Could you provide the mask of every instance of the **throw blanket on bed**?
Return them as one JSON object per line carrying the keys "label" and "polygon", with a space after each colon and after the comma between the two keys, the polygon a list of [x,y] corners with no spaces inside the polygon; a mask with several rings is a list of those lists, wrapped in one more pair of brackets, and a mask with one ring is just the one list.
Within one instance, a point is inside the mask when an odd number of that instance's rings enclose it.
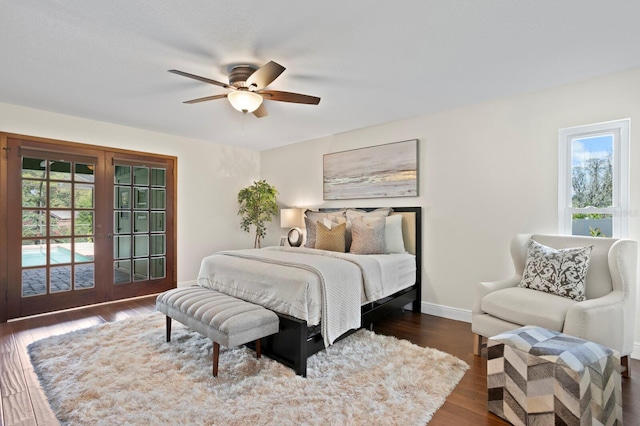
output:
{"label": "throw blanket on bed", "polygon": [[[272,264],[305,270],[315,274],[320,284],[322,321],[321,328],[325,346],[332,344],[336,338],[348,330],[360,327],[360,317],[361,295],[363,285],[367,294],[374,295],[382,291],[382,278],[379,265],[375,262],[371,262],[365,257],[360,261],[342,256],[336,256],[328,252],[300,248],[292,249],[277,247],[263,249],[251,249],[219,252],[203,260],[197,284],[228,293],[228,288],[218,282],[216,276],[225,274],[224,257],[240,258],[258,262],[249,269],[235,272],[234,281],[255,280],[256,274],[267,274],[267,264]],[[271,279],[265,275],[263,280],[270,285],[274,285]],[[266,264],[261,268],[260,263]]]}

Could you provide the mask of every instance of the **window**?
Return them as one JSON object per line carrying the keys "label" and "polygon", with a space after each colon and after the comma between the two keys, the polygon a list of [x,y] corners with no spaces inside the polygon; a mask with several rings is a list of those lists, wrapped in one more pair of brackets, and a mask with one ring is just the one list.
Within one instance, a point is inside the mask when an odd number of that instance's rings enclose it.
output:
{"label": "window", "polygon": [[630,119],[587,125],[563,129],[559,130],[559,173],[558,210],[559,234],[612,237],[623,238],[628,236],[629,180],[629,139]]}

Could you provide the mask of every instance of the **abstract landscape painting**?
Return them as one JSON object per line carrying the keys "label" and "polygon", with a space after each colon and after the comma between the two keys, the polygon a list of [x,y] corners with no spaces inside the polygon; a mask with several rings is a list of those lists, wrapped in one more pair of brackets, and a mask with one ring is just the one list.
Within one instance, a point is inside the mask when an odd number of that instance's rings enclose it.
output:
{"label": "abstract landscape painting", "polygon": [[418,139],[399,142],[335,153],[325,154],[323,160],[323,199],[328,200],[335,200],[369,198],[402,197],[418,196],[417,177],[417,161]]}

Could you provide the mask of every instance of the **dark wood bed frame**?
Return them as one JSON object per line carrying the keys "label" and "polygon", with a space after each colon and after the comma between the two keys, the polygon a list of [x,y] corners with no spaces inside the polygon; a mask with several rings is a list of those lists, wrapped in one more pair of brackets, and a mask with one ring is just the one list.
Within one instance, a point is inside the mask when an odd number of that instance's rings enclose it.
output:
{"label": "dark wood bed frame", "polygon": [[[279,333],[261,339],[262,353],[293,369],[299,375],[306,377],[307,369],[307,358],[325,348],[323,339],[320,333],[308,337],[307,322],[290,316],[278,313],[280,320]],[[371,328],[375,321],[388,315],[391,311],[400,309],[412,302],[412,312],[421,312],[421,267],[422,263],[421,256],[421,207],[393,207],[394,212],[415,212],[416,280],[414,285],[383,299],[367,304],[361,308],[361,328]],[[340,340],[356,331],[352,330],[337,338]],[[364,210],[375,210],[372,208],[365,208]]]}

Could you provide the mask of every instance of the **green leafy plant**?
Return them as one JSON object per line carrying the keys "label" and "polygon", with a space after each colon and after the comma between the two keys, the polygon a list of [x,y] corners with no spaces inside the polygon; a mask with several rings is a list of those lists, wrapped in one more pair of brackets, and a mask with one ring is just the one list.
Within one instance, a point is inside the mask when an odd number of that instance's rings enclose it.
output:
{"label": "green leafy plant", "polygon": [[240,205],[238,214],[242,216],[241,227],[245,232],[251,232],[251,227],[255,226],[256,230],[254,242],[254,248],[260,248],[262,239],[266,236],[266,228],[265,223],[271,221],[273,217],[278,214],[278,208],[276,198],[278,191],[264,180],[254,181],[253,185],[247,187],[239,191],[238,196],[238,201]]}
{"label": "green leafy plant", "polygon": [[602,233],[600,228],[598,227],[594,229],[593,227],[589,226],[589,228],[590,236],[597,237],[608,237],[603,233]]}

